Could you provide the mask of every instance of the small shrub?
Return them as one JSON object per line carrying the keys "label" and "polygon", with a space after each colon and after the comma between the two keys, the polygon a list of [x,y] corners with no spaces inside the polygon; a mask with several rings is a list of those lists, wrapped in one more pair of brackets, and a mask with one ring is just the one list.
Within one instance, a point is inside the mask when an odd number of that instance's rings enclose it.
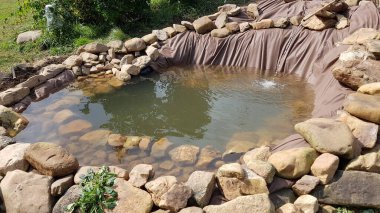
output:
{"label": "small shrub", "polygon": [[117,192],[113,188],[116,177],[116,175],[110,172],[108,167],[103,166],[97,173],[90,169],[87,174],[81,177],[81,181],[80,185],[81,189],[81,194],[79,199],[75,202],[67,206],[66,211],[72,212],[77,209],[85,213],[102,213],[106,209],[113,209],[116,205],[117,196]]}

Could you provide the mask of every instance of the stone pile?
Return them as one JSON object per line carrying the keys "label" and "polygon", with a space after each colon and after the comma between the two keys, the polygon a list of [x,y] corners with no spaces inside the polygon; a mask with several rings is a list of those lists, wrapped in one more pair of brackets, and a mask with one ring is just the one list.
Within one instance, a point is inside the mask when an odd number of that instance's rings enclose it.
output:
{"label": "stone pile", "polygon": [[339,82],[353,90],[357,90],[361,86],[371,83],[380,81],[380,59],[379,55],[380,51],[380,32],[375,29],[367,28],[363,28],[358,30],[354,33],[339,43],[342,45],[349,45],[348,49],[340,54],[339,59],[334,66],[333,71],[333,75]]}
{"label": "stone pile", "polygon": [[345,28],[349,26],[349,22],[348,18],[343,15],[347,10],[349,6],[344,2],[335,1],[331,5],[324,2],[318,7],[313,8],[305,13],[308,14],[304,18],[301,23],[302,26],[311,30],[315,30],[319,31],[331,28],[341,29]]}
{"label": "stone pile", "polygon": [[[380,118],[380,90],[379,77],[378,50],[379,32],[372,29],[361,29],[351,36],[343,40],[342,44],[351,45],[348,51],[341,54],[338,63],[344,68],[335,68],[333,74],[339,81],[357,91],[347,97],[343,110],[334,118],[313,118],[295,125],[295,130],[307,141],[310,146],[272,152],[269,147],[256,148],[244,153],[239,162],[225,164],[220,153],[209,147],[200,148],[192,145],[182,145],[177,147],[165,138],[153,142],[149,137],[126,136],[114,134],[107,130],[94,130],[83,135],[77,140],[84,143],[94,141],[127,150],[140,149],[149,152],[151,156],[158,158],[170,156],[170,160],[159,166],[171,172],[178,165],[194,166],[200,170],[193,172],[187,180],[182,182],[172,175],[157,176],[151,164],[138,164],[129,172],[122,168],[114,166],[109,167],[117,176],[115,189],[118,193],[118,204],[115,209],[108,212],[149,212],[153,210],[168,212],[276,212],[316,212],[320,209],[335,209],[331,205],[342,205],[372,208],[380,208],[380,157],[378,141]],[[249,23],[241,23],[229,22],[229,17],[237,16],[243,9],[231,4],[220,7],[218,13],[198,19],[192,23],[184,21],[161,30],[156,30],[141,38],[133,38],[125,42],[113,41],[105,45],[94,43],[85,45],[62,63],[41,66],[38,73],[16,87],[0,93],[0,105],[11,106],[29,97],[31,93],[39,99],[45,97],[55,89],[51,85],[65,85],[73,76],[77,76],[79,81],[93,77],[105,76],[119,79],[114,84],[120,85],[120,81],[125,82],[149,68],[149,64],[158,58],[160,45],[177,34],[190,30],[203,34],[211,32],[213,37],[224,37],[236,32],[243,32],[251,28],[257,30],[275,27],[284,28],[290,23],[294,25],[301,24],[308,28],[318,30],[328,26],[340,27],[346,25],[336,20],[346,7],[345,3],[338,3],[320,11],[305,22],[301,21],[302,17],[282,18],[277,20],[265,19]],[[0,207],[9,212],[64,212],[64,208],[80,196],[79,177],[91,169],[97,171],[98,167],[79,166],[77,159],[66,150],[55,144],[41,142],[33,144],[19,143],[5,136],[0,137],[0,190],[1,198]],[[27,125],[28,121],[20,115],[3,106],[1,110],[1,134],[13,136]],[[92,128],[91,124],[83,120],[74,120],[60,127],[59,135],[68,135]],[[259,11],[256,4],[250,4],[246,9],[247,14],[256,20],[259,16]],[[70,116],[67,111],[61,115],[56,114],[55,121],[61,121]],[[217,171],[205,171],[210,163],[218,165]],[[320,204],[328,204],[321,208]]]}

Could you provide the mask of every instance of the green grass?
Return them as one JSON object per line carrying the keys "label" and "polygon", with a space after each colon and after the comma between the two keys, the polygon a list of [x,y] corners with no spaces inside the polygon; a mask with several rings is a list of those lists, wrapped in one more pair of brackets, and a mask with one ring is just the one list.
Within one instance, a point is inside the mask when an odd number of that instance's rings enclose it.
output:
{"label": "green grass", "polygon": [[17,11],[17,0],[0,0],[0,71],[5,72],[9,72],[12,65],[22,62],[34,60],[34,59],[45,56],[48,54],[46,51],[39,51],[39,45],[35,44],[19,45],[16,44],[16,39],[18,34],[25,31],[33,29],[32,17],[29,16],[21,18],[11,14],[18,12]]}

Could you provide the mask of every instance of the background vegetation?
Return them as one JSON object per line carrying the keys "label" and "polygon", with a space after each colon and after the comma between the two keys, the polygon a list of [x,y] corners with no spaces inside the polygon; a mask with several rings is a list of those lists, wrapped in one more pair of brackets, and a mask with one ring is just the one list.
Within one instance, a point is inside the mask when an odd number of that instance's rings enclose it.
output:
{"label": "background vegetation", "polygon": [[[178,23],[182,20],[189,20],[191,21],[200,16],[216,12],[217,6],[227,3],[246,4],[249,0],[130,0],[0,0],[0,71],[5,72],[9,72],[11,66],[17,63],[34,60],[49,55],[55,55],[68,54],[81,45],[94,41],[107,42],[111,40],[118,39],[124,40],[131,37],[141,36],[152,31],[150,30],[170,26],[174,23]],[[18,34],[24,31],[38,29],[44,30],[44,36],[34,43],[29,43],[21,45],[16,45],[16,39]],[[56,20],[59,20],[58,25],[48,32],[45,29],[46,23],[44,15],[44,8],[46,4],[54,4],[55,8]]]}

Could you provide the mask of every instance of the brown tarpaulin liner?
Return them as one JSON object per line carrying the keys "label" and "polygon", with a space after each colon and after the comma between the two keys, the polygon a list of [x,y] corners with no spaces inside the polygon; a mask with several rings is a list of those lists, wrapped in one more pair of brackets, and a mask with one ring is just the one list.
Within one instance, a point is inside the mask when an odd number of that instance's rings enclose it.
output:
{"label": "brown tarpaulin liner", "polygon": [[[342,103],[348,93],[353,92],[337,83],[331,72],[332,66],[338,58],[340,53],[346,50],[347,46],[339,46],[335,44],[360,28],[380,28],[380,16],[379,11],[373,2],[362,2],[359,6],[351,7],[346,15],[350,20],[350,26],[342,30],[330,29],[318,32],[309,30],[299,26],[292,26],[285,29],[276,28],[261,30],[250,30],[246,32],[232,35],[222,39],[210,37],[210,34],[202,35],[190,31],[180,34],[169,40],[167,44],[161,49],[162,56],[152,67],[160,72],[171,65],[187,65],[191,64],[204,65],[217,65],[249,67],[259,69],[265,72],[278,72],[298,75],[312,84],[315,91],[315,99],[313,117],[331,117],[335,115],[337,110],[342,108]],[[320,5],[322,1],[301,1],[286,3],[282,0],[259,1],[260,16],[258,20],[269,18],[273,19],[298,15],[304,15],[312,8]],[[285,139],[283,143],[275,147],[273,151],[277,151],[295,147],[309,146],[300,135],[293,135]],[[254,21],[243,12],[239,17],[230,18],[230,21]]]}

